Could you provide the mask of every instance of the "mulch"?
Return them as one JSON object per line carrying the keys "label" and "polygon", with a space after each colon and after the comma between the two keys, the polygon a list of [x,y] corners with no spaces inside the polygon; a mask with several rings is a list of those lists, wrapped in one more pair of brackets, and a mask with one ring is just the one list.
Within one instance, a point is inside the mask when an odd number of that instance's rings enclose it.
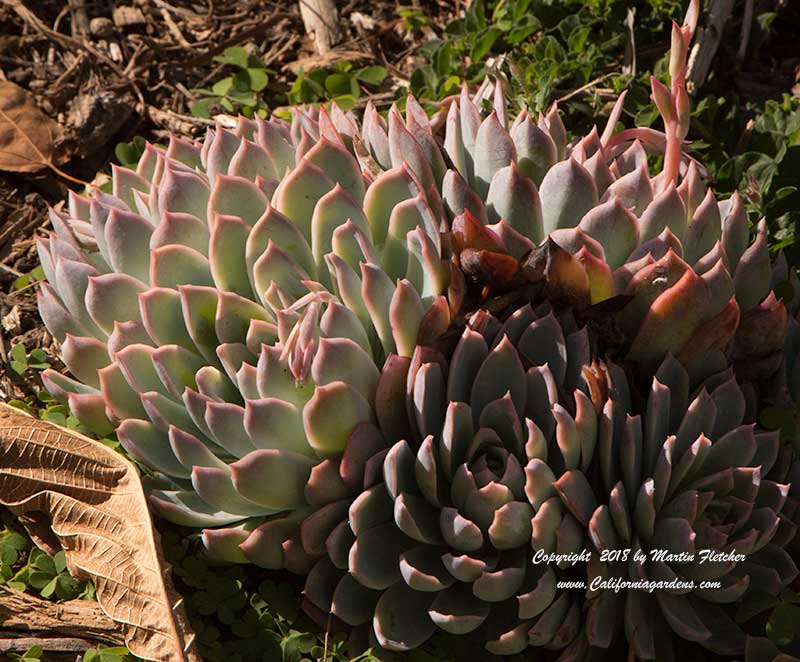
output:
{"label": "mulch", "polygon": [[[231,46],[243,46],[259,57],[266,67],[278,72],[265,92],[269,108],[279,107],[297,72],[346,60],[382,65],[390,72],[389,85],[407,84],[422,37],[406,32],[392,0],[353,0],[335,3],[343,20],[343,38],[334,50],[322,57],[315,53],[312,39],[305,33],[297,0],[0,0],[0,80],[9,80],[27,91],[41,110],[62,128],[55,145],[60,170],[77,180],[99,184],[107,177],[115,146],[139,135],[152,142],[164,143],[170,134],[199,137],[214,121],[192,116],[191,105],[198,97],[192,90],[207,86],[226,75],[225,66],[212,59]],[[33,173],[0,172],[0,400],[29,397],[42,387],[35,370],[19,376],[7,367],[10,347],[21,342],[27,350],[44,348],[55,367],[59,366],[52,340],[38,317],[34,283],[18,290],[13,284],[38,264],[34,237],[48,229],[47,207],[63,205],[69,188],[80,191],[81,187],[45,167]],[[454,5],[443,1],[418,3],[434,25],[444,25],[453,17]],[[382,96],[391,102],[391,90]]]}

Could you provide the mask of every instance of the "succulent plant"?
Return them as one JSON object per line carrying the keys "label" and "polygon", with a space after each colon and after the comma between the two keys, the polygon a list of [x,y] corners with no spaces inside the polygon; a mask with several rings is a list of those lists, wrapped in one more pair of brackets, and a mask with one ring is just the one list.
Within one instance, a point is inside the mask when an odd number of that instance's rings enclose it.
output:
{"label": "succulent plant", "polygon": [[796,642],[793,647],[792,654],[786,652],[781,649],[767,637],[748,637],[746,644],[745,659],[749,662],[754,662],[758,660],[763,660],[767,662],[798,662],[800,651],[798,652]]}
{"label": "succulent plant", "polygon": [[[616,130],[626,96],[621,94],[601,135],[597,130],[569,143],[555,108],[537,122],[523,109],[508,129],[501,85],[494,86],[494,110],[481,123],[477,104],[465,93],[449,105],[444,145],[455,168],[446,172],[441,193],[452,220],[453,251],[470,287],[483,299],[537,284],[538,298],[565,301],[579,309],[618,299],[621,310],[615,317],[623,357],[651,375],[668,351],[687,364],[702,363],[710,352],[732,355],[746,377],[758,381],[772,378],[783,356],[786,309],[773,293],[773,273],[783,272],[795,291],[800,292],[797,275],[779,264],[771,267],[764,221],[759,224],[754,242],[750,243],[747,217],[739,194],[720,202],[702,180],[703,167],[688,155],[684,139],[688,131],[689,105],[684,82],[687,52],[697,18],[697,3],[692,2],[683,27],[674,25],[670,61],[671,88],[652,78],[652,95],[664,121],[665,132],[641,128]],[[650,174],[647,152],[664,152],[663,170]]]}
{"label": "succulent plant", "polygon": [[[671,660],[673,641],[694,641],[719,654],[742,654],[747,635],[733,619],[750,586],[776,594],[798,575],[787,546],[794,540],[800,520],[800,491],[788,485],[798,466],[791,449],[779,443],[779,435],[744,423],[747,403],[731,369],[709,363],[697,386],[680,362],[669,354],[659,367],[640,411],[633,404],[641,398],[621,367],[593,359],[591,335],[563,313],[557,317],[547,303],[534,311],[529,305],[507,311],[503,321],[484,311],[475,312],[454,348],[444,353],[421,344],[410,360],[391,357],[379,381],[375,423],[361,424],[353,433],[341,458],[331,457],[313,469],[305,496],[318,510],[301,523],[301,541],[309,557],[320,557],[306,581],[307,612],[322,618],[329,612],[349,626],[366,629],[371,647],[403,652],[420,645],[437,630],[476,636],[492,654],[514,654],[531,645],[565,650],[560,660],[596,660],[625,633],[639,660]],[[590,562],[540,565],[531,562],[539,554],[580,555],[592,549]],[[620,581],[696,581],[695,589],[619,587]],[[584,578],[588,591],[557,590],[556,580]],[[699,588],[705,580],[721,581],[721,588]],[[649,556],[645,563],[633,560],[635,551]],[[601,552],[613,553],[607,562],[599,562]],[[735,556],[714,562],[720,552]],[[623,560],[612,552],[630,550]],[[695,554],[691,564],[681,554]]]}
{"label": "succulent plant", "polygon": [[[332,118],[323,110],[296,114],[294,123],[240,119],[235,133],[217,126],[200,146],[173,137],[166,151],[148,145],[135,171],[113,167],[113,196],[96,190],[90,199],[72,194],[67,212],[51,211],[54,233],[38,242],[39,254],[47,280],[39,292],[39,309],[49,330],[61,342],[63,359],[74,379],[49,369],[42,375],[47,388],[100,435],[115,430],[128,452],[167,480],[150,498],[158,513],[180,524],[209,527],[238,523],[233,529],[207,532],[208,545],[230,549],[233,541],[243,542],[267,515],[287,513],[282,530],[288,531],[292,513],[304,507],[303,490],[310,471],[318,460],[341,451],[353,426],[369,418],[380,366],[388,353],[410,356],[422,317],[436,296],[447,287],[450,266],[441,259],[440,205],[436,189],[427,190],[405,163],[372,177],[364,173],[348,147],[351,119],[335,109]],[[302,568],[302,562],[272,558],[232,545],[239,558]]]}
{"label": "succulent plant", "polygon": [[[742,655],[747,636],[736,621],[736,609],[750,589],[777,595],[799,574],[793,558],[785,548],[797,535],[799,490],[790,493],[791,450],[780,445],[778,432],[765,432],[743,423],[746,400],[730,368],[710,376],[697,389],[680,363],[669,355],[658,369],[640,414],[633,415],[632,403],[624,397],[608,400],[603,416],[613,423],[603,427],[597,443],[597,460],[588,472],[578,467],[563,473],[549,491],[586,533],[573,541],[577,550],[588,544],[595,550],[587,569],[587,610],[584,634],[573,643],[572,659],[583,659],[590,647],[608,649],[622,630],[638,660],[674,660],[673,641],[693,641],[719,655]],[[550,528],[560,527],[558,511],[554,508]],[[718,588],[702,587],[704,581],[721,582]],[[614,391],[623,395],[630,390],[619,384]],[[637,582],[652,582],[653,590],[643,585],[636,589]],[[624,557],[613,550],[630,550]],[[645,560],[634,560],[637,551]],[[601,552],[610,553],[603,563]]]}
{"label": "succulent plant", "polygon": [[[563,650],[562,661],[600,658],[621,635],[612,626],[620,613],[637,656],[651,660],[667,648],[661,635],[697,641],[713,651],[743,653],[745,635],[728,619],[751,581],[783,587],[797,572],[784,549],[797,528],[797,494],[785,486],[800,467],[776,435],[752,429],[761,405],[800,401],[800,296],[781,301],[786,286],[800,293],[800,282],[782,255],[771,261],[763,221],[750,242],[748,221],[739,196],[717,202],[687,144],[689,105],[683,76],[699,4],[692,0],[684,25],[673,27],[669,88],[653,78],[651,90],[665,127],[618,129],[625,94],[616,102],[604,130],[570,141],[555,107],[535,120],[526,110],[509,119],[501,81],[484,83],[473,97],[466,87],[431,119],[413,97],[385,118],[369,103],[361,121],[336,107],[294,110],[291,121],[240,118],[232,131],[217,124],[200,143],[173,138],[165,150],[148,145],[135,171],[113,167],[111,193],[71,194],[67,211],[51,211],[52,233],[37,244],[47,281],[39,291],[39,309],[73,377],[49,370],[42,374],[47,389],[99,435],[115,431],[127,451],[149,469],[153,509],[176,523],[200,528],[209,555],[307,574],[307,611],[335,615],[388,652],[415,648],[438,630],[477,637],[494,654],[516,653],[531,645]],[[572,567],[531,563],[534,553],[572,553],[583,546],[681,549],[706,544],[720,548],[748,544],[748,561],[706,567],[647,564],[648,576],[718,571],[724,588],[685,594],[558,590],[555,582],[563,577],[636,576],[625,562]],[[651,175],[648,154],[664,153],[662,171]]]}
{"label": "succulent plant", "polygon": [[576,522],[552,530],[550,507],[545,501],[556,477],[568,469],[588,468],[596,440],[599,402],[605,377],[592,362],[588,333],[566,314],[559,319],[547,304],[536,310],[523,305],[502,321],[485,311],[474,313],[448,359],[435,347],[420,344],[411,359],[391,356],[381,376],[376,401],[376,422],[358,425],[340,458],[329,458],[312,470],[306,498],[319,509],[301,524],[302,542],[307,554],[322,556],[308,576],[305,593],[311,613],[332,614],[351,626],[366,625],[373,644],[391,651],[409,650],[425,642],[438,628],[457,635],[480,630],[487,649],[496,654],[516,654],[531,644],[561,648],[577,635],[582,618],[580,593],[556,591],[557,568],[531,562],[535,548],[549,550],[555,537],[569,539],[581,529]]}

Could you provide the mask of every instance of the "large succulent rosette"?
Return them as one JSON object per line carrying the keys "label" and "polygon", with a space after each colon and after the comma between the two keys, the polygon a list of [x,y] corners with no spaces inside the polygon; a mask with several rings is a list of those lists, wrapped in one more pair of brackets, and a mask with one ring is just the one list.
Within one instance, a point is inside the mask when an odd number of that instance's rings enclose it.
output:
{"label": "large succulent rosette", "polygon": [[[305,590],[311,612],[331,613],[350,626],[366,626],[373,644],[395,652],[415,648],[439,629],[458,635],[477,631],[489,652],[511,655],[533,645],[561,648],[570,643],[581,628],[581,594],[556,591],[558,567],[531,563],[535,550],[555,551],[582,534],[580,525],[567,511],[545,499],[556,477],[569,469],[587,469],[593,454],[606,378],[602,369],[592,362],[588,333],[567,314],[558,316],[546,305],[534,311],[528,304],[501,320],[483,310],[473,315],[448,358],[436,348],[420,345],[410,359],[391,356],[379,380],[375,424],[362,424],[352,433],[342,458],[331,458],[314,468],[306,497],[320,509],[301,524],[305,552],[323,556],[309,574]],[[560,527],[551,528],[553,506],[564,518]]]}
{"label": "large succulent rosette", "polygon": [[[136,171],[114,167],[112,196],[96,189],[90,199],[71,194],[68,210],[50,212],[54,232],[39,241],[39,255],[47,280],[38,293],[44,323],[61,344],[63,359],[73,378],[49,369],[42,375],[47,388],[97,434],[115,431],[128,452],[158,474],[162,487],[150,497],[158,513],[182,525],[211,527],[236,523],[236,530],[208,531],[206,543],[235,550],[268,515],[288,513],[283,525],[287,537],[304,506],[303,490],[311,468],[321,459],[341,451],[354,425],[369,418],[379,369],[388,353],[410,356],[422,317],[435,296],[447,288],[450,267],[441,259],[440,226],[443,221],[436,187],[428,191],[404,163],[371,178],[350,151],[352,120],[339,111],[330,116],[323,112],[296,113],[294,123],[241,119],[235,133],[217,126],[200,145],[172,138],[166,151],[147,146]],[[302,569],[302,560],[265,556],[244,546],[237,557]]]}
{"label": "large succulent rosette", "polygon": [[589,544],[595,553],[587,567],[588,597],[585,628],[568,653],[570,660],[598,659],[598,649],[609,649],[622,631],[638,660],[676,660],[675,642],[695,642],[719,655],[742,655],[747,637],[736,620],[737,609],[750,589],[777,596],[799,574],[787,546],[795,538],[798,522],[798,498],[791,496],[787,476],[792,466],[792,452],[780,444],[778,433],[759,430],[745,423],[746,400],[730,369],[708,376],[697,389],[680,363],[669,355],[658,369],[641,414],[633,415],[627,387],[616,387],[618,397],[606,401],[596,451],[597,458],[589,471],[577,468],[566,471],[548,490],[586,533],[575,541],[578,548]]}

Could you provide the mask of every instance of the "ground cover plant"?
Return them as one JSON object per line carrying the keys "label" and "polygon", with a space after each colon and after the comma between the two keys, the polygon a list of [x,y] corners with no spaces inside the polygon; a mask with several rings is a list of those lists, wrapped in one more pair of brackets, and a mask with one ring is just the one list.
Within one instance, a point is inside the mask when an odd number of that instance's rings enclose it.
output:
{"label": "ground cover plant", "polygon": [[[743,123],[747,109],[709,93],[691,111],[683,76],[697,8],[673,37],[670,55],[654,60],[654,77],[601,72],[603,58],[631,37],[610,34],[621,6],[610,2],[574,19],[542,4],[472,5],[447,26],[448,40],[429,42],[409,86],[426,98],[397,96],[397,107],[346,108],[371,85],[381,85],[392,68],[339,64],[318,69],[301,99],[305,70],[300,68],[287,100],[344,102],[274,114],[260,61],[227,50],[218,62],[232,79],[209,93],[208,113],[228,95],[252,118],[210,128],[203,141],[172,139],[160,150],[137,141],[117,151],[124,163],[91,199],[71,193],[68,206],[49,215],[55,233],[39,241],[40,274],[15,269],[15,290],[24,293],[38,277],[42,317],[61,347],[57,356],[19,341],[8,351],[14,384],[43,382],[55,399],[40,388],[19,392],[14,404],[98,437],[141,462],[154,510],[180,527],[164,530],[201,650],[207,659],[349,659],[364,652],[385,660],[410,649],[412,658],[461,659],[474,643],[497,655],[536,655],[539,646],[555,659],[671,659],[672,655],[773,657],[794,647],[795,424],[797,327],[794,264],[796,101],[790,95],[766,104],[737,148],[711,129],[723,113],[726,125]],[[652,563],[646,571],[613,558],[606,564],[534,566],[533,551],[574,552],[583,549],[747,549],[748,561],[691,567]],[[671,579],[679,576],[723,581],[717,589],[663,594],[570,591],[554,586],[562,578]],[[411,32],[430,30],[430,18],[414,8],[398,12],[398,25]],[[598,77],[627,92],[632,106],[597,94]],[[549,105],[559,84],[581,91],[561,103],[562,115]],[[683,14],[683,8],[648,4],[646,18]],[[608,39],[588,40],[592,30],[608,29]],[[473,82],[472,88],[454,88],[455,77]]]}

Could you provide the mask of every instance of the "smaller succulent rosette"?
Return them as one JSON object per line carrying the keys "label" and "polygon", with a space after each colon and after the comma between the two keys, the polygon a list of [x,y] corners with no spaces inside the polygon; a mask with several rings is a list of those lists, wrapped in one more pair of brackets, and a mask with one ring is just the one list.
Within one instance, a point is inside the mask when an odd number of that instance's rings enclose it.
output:
{"label": "smaller succulent rosette", "polygon": [[438,629],[457,634],[471,633],[494,654],[513,654],[533,645],[561,648],[569,644],[581,628],[581,595],[556,591],[557,566],[531,563],[535,549],[554,551],[562,546],[555,538],[571,537],[581,530],[577,522],[564,524],[561,531],[551,530],[549,508],[560,506],[545,499],[557,475],[570,468],[587,468],[595,446],[605,380],[601,369],[592,363],[588,330],[578,327],[568,313],[558,317],[548,305],[533,309],[526,304],[502,320],[484,311],[473,314],[448,358],[432,346],[419,345],[411,358],[390,357],[381,375],[376,396],[376,424],[363,424],[354,431],[341,458],[330,458],[313,470],[306,498],[320,508],[300,525],[305,551],[323,556],[309,574],[305,592],[310,612],[331,613],[349,626],[367,626],[372,643],[390,651],[405,651],[420,645]]}
{"label": "smaller succulent rosette", "polygon": [[[636,362],[652,374],[668,351],[687,364],[717,350],[733,356],[747,379],[764,379],[773,375],[782,356],[787,313],[784,304],[775,296],[773,272],[789,271],[770,261],[765,222],[759,223],[754,243],[749,243],[746,213],[738,195],[719,203],[702,182],[693,163],[688,166],[679,186],[671,185],[660,194],[657,189],[658,178],[649,176],[644,149],[637,158],[628,151],[642,149],[636,144],[612,163],[628,158],[640,164],[624,177],[640,176],[648,193],[638,209],[635,198],[622,196],[622,187],[599,202],[593,197],[581,213],[558,212],[568,219],[531,235],[508,215],[499,220],[475,204],[461,208],[451,223],[454,254],[468,284],[484,289],[485,297],[519,290],[529,283],[541,285],[540,298],[559,300],[582,309],[615,298],[629,302],[618,316],[618,327],[625,341],[625,360]],[[586,181],[596,188],[591,176],[575,158],[558,163],[548,172],[564,195],[562,199],[543,186],[533,202],[516,211],[538,217],[546,206],[565,206],[586,195]],[[796,276],[786,276],[796,286]]]}
{"label": "smaller succulent rosette", "polygon": [[[590,543],[595,552],[588,567],[586,629],[571,647],[569,660],[597,659],[597,649],[609,649],[622,629],[638,660],[674,660],[673,647],[677,641],[694,642],[719,655],[742,655],[747,636],[735,619],[736,611],[751,589],[776,595],[798,576],[797,567],[786,547],[796,538],[799,502],[790,493],[787,477],[793,463],[791,450],[780,444],[779,434],[756,429],[753,424],[745,424],[745,398],[730,369],[711,375],[693,390],[687,370],[669,355],[658,369],[641,415],[630,415],[630,402],[609,400],[604,410],[593,471],[568,470],[550,488],[583,529],[580,545]],[[718,582],[704,587],[700,582]],[[610,554],[603,563],[601,553]]]}
{"label": "smaller succulent rosette", "polygon": [[[493,101],[493,112],[480,123],[478,105],[466,93],[451,102],[446,125],[445,149],[453,165],[443,179],[442,196],[451,221],[455,258],[467,281],[486,296],[518,291],[531,282],[541,286],[541,299],[560,300],[582,309],[601,302],[618,301],[604,316],[615,319],[622,359],[637,363],[645,374],[652,375],[668,352],[686,364],[703,363],[710,353],[721,352],[734,361],[741,377],[757,383],[770,382],[781,369],[787,321],[786,306],[775,293],[775,273],[783,271],[800,298],[800,284],[782,261],[770,262],[765,222],[759,223],[752,241],[745,207],[737,193],[723,201],[703,182],[703,167],[688,154],[689,104],[685,81],[688,50],[697,21],[698,3],[692,2],[683,25],[673,25],[669,89],[653,77],[652,96],[663,120],[664,132],[640,127],[618,130],[625,94],[620,96],[602,133],[596,130],[569,143],[555,108],[537,122],[524,110],[512,120],[507,118],[500,82],[477,95]],[[663,169],[654,173],[647,160],[651,153],[664,154]],[[796,360],[788,369],[796,373]]]}

